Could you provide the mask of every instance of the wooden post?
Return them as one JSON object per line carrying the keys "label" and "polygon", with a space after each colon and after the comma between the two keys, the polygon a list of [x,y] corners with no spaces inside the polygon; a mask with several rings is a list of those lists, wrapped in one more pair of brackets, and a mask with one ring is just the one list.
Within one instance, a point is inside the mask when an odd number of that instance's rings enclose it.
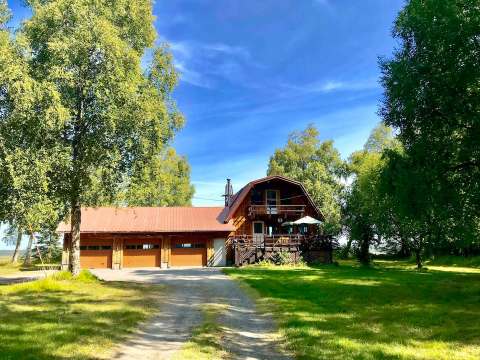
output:
{"label": "wooden post", "polygon": [[170,267],[171,263],[170,262],[171,242],[171,240],[170,236],[164,236],[162,240],[161,262],[161,267],[164,268]]}
{"label": "wooden post", "polygon": [[124,239],[122,238],[115,237],[113,238],[112,249],[112,269],[117,270],[121,269],[123,266],[123,247]]}

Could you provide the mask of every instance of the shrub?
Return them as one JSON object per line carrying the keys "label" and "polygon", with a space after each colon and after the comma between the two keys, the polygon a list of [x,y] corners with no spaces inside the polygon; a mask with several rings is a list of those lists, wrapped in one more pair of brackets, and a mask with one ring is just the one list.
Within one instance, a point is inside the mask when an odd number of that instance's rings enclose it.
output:
{"label": "shrub", "polygon": [[287,251],[282,250],[278,252],[277,252],[273,255],[272,260],[276,265],[285,265],[294,264],[294,262],[292,259],[291,253]]}

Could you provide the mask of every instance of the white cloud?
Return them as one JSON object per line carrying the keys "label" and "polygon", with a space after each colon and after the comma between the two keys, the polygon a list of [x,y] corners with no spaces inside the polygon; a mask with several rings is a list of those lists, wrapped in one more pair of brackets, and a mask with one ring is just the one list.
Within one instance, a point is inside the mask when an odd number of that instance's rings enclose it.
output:
{"label": "white cloud", "polygon": [[201,73],[196,71],[189,68],[181,61],[175,60],[174,63],[175,67],[180,74],[180,80],[195,86],[206,88],[212,88],[213,84],[205,77]]}
{"label": "white cloud", "polygon": [[201,43],[193,41],[169,41],[163,37],[162,41],[169,43],[170,47],[175,59],[175,65],[180,74],[180,80],[192,85],[207,88],[213,88],[218,80],[222,79],[237,83],[246,83],[244,68],[251,65],[249,50],[241,46],[235,46],[223,43]]}
{"label": "white cloud", "polygon": [[315,82],[303,85],[294,85],[284,84],[285,88],[296,90],[302,93],[329,93],[339,91],[362,91],[374,89],[379,88],[380,86],[376,78],[369,78],[371,79],[359,80],[352,80],[346,81],[330,80]]}

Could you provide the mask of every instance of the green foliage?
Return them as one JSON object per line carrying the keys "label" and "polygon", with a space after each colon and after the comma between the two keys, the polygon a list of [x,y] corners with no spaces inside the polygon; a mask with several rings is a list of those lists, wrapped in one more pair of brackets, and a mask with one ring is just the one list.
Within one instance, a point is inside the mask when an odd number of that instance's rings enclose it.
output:
{"label": "green foliage", "polygon": [[290,134],[287,144],[284,148],[276,150],[274,154],[270,159],[267,175],[281,175],[302,182],[325,217],[323,229],[326,234],[339,234],[341,227],[341,212],[340,201],[343,187],[340,181],[341,177],[345,175],[345,165],[341,158],[339,152],[334,148],[332,140],[321,142],[318,131],[312,124],[303,131]]}
{"label": "green foliage", "polygon": [[[360,261],[366,264],[370,262],[369,249],[374,241],[378,243],[381,237],[381,222],[387,220],[385,217],[386,204],[379,192],[379,185],[381,172],[384,166],[384,160],[382,157],[382,152],[388,149],[399,147],[393,136],[391,130],[383,124],[379,124],[372,132],[365,145],[364,150],[353,153],[350,157],[348,167],[352,178],[352,182],[346,193],[344,211],[344,221],[349,233],[350,240],[355,241],[356,249],[356,253]],[[350,249],[347,246],[343,251],[343,256],[347,257]]]}
{"label": "green foliage", "polygon": [[412,270],[412,265],[380,263],[372,267],[358,267],[349,262],[336,266],[326,265],[316,268],[256,267],[252,266],[238,269],[225,269],[227,274],[246,283],[260,294],[259,305],[268,309],[277,321],[288,350],[292,351],[296,359],[390,359],[473,360],[479,358],[478,336],[480,329],[479,312],[480,272],[476,269],[443,268],[421,272]]}
{"label": "green foliage", "polygon": [[394,24],[393,36],[401,43],[392,58],[381,61],[382,81],[385,91],[385,97],[381,111],[384,121],[399,130],[399,138],[405,148],[404,155],[391,157],[391,168],[397,169],[396,174],[403,173],[402,180],[403,193],[397,202],[398,207],[409,208],[411,213],[408,217],[412,223],[412,230],[418,229],[421,236],[429,235],[431,241],[455,244],[459,249],[479,244],[480,232],[480,121],[480,69],[478,36],[480,25],[480,7],[477,1],[461,0],[411,0],[400,13]]}
{"label": "green foliage", "polygon": [[163,153],[153,157],[146,163],[136,165],[127,188],[125,196],[125,203],[131,206],[186,206],[191,204],[191,199],[194,193],[194,188],[190,182],[190,167],[185,158],[178,156],[174,149],[170,148]]}
{"label": "green foliage", "polygon": [[290,265],[294,263],[290,252],[285,250],[281,250],[276,252],[275,252],[272,258],[273,263],[277,265]]}
{"label": "green foliage", "polygon": [[11,12],[6,1],[7,0],[0,0],[0,30],[2,29],[11,18]]}
{"label": "green foliage", "polygon": [[54,231],[44,230],[35,237],[36,243],[36,247],[34,250],[32,255],[34,259],[39,260],[39,256],[37,250],[38,249],[41,255],[42,259],[44,263],[50,263],[59,262],[61,259],[62,249],[59,234]]}
{"label": "green foliage", "polygon": [[[0,30],[0,136],[0,217],[15,223],[31,232],[53,227],[70,210],[72,217],[72,269],[78,273],[78,250],[80,215],[81,206],[98,204],[107,199],[113,199],[122,191],[131,175],[140,182],[144,174],[139,175],[141,164],[156,163],[151,173],[158,171],[160,159],[166,161],[168,170],[164,172],[187,176],[176,183],[163,179],[165,191],[170,185],[171,191],[187,190],[187,195],[178,199],[161,199],[162,203],[189,202],[191,190],[188,184],[188,165],[166,149],[177,131],[183,126],[184,120],[171,97],[171,93],[178,79],[171,55],[165,45],[154,49],[152,60],[145,72],[140,65],[146,49],[153,48],[156,35],[153,25],[152,2],[148,0],[95,1],[73,0],[53,0],[49,1],[28,1],[33,16],[21,24],[14,36],[6,30]],[[153,186],[151,182],[139,194],[155,195],[148,189]]]}

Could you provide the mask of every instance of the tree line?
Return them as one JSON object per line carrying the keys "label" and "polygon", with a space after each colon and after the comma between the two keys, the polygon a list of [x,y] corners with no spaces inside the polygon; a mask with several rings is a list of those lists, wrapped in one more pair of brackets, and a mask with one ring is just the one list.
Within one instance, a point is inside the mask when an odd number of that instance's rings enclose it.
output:
{"label": "tree line", "polygon": [[364,263],[369,263],[373,247],[385,253],[405,257],[414,255],[419,269],[425,256],[437,254],[471,255],[480,254],[480,7],[479,1],[457,0],[410,0],[400,12],[394,24],[393,35],[399,44],[390,58],[381,58],[379,64],[384,95],[378,111],[383,121],[371,134],[363,149],[352,154],[344,163],[330,141],[320,142],[316,128],[310,127],[302,132],[292,134],[285,148],[277,150],[270,160],[269,174],[283,174],[303,181],[327,217],[323,230],[337,236],[343,231],[349,238],[342,255],[352,252]]}

